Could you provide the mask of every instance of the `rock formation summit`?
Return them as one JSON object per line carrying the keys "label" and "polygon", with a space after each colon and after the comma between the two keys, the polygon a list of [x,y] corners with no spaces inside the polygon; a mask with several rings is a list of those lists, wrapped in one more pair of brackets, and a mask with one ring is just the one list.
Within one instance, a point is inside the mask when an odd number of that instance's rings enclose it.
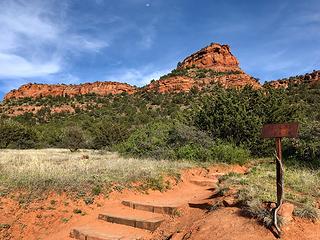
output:
{"label": "rock formation summit", "polygon": [[194,87],[201,89],[204,87],[214,83],[218,83],[227,88],[240,88],[249,85],[256,89],[261,88],[260,83],[254,78],[244,72],[239,66],[239,62],[236,57],[232,54],[229,45],[221,45],[217,43],[213,43],[208,46],[194,53],[186,58],[181,62],[179,62],[177,68],[170,73],[164,76],[158,81],[153,82],[145,87],[148,90],[153,90],[161,92],[172,92],[188,91]]}
{"label": "rock formation summit", "polygon": [[221,45],[217,43],[212,43],[212,44],[192,54],[186,58],[180,63],[178,63],[178,69],[182,69],[191,68],[194,66],[201,69],[211,69],[217,72],[236,71],[242,71],[239,66],[239,62],[236,57],[232,54],[229,45]]}

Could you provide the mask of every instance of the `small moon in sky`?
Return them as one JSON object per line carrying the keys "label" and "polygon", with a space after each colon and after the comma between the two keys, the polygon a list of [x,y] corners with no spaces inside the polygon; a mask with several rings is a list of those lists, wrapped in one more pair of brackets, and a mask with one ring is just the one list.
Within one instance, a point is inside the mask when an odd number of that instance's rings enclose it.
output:
{"label": "small moon in sky", "polygon": [[149,7],[152,6],[148,3],[147,2],[146,7]]}

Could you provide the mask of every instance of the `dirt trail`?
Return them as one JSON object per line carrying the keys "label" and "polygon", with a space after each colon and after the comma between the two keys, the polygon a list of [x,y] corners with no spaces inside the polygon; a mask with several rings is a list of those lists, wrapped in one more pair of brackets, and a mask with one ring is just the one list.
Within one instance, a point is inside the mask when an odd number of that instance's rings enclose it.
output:
{"label": "dirt trail", "polygon": [[[276,239],[270,231],[257,223],[255,219],[249,219],[240,215],[240,209],[236,208],[222,208],[207,215],[206,218],[194,223],[187,233],[189,240],[206,240],[210,239],[229,240],[272,240]],[[309,221],[299,219],[295,219],[291,224],[287,225],[283,228],[283,235],[281,239],[286,240],[315,240],[320,239],[320,224],[315,224]]]}
{"label": "dirt trail", "polygon": [[[58,200],[56,209],[50,217],[46,205],[53,201],[49,198],[36,204],[43,206],[42,212],[39,206],[32,205],[32,210],[24,212],[20,208],[15,216],[13,209],[2,204],[2,210],[6,209],[5,215],[0,216],[0,221],[3,222],[4,217],[16,216],[10,220],[20,224],[12,224],[10,231],[0,230],[0,239],[26,239],[71,240],[70,231],[76,239],[91,240],[108,240],[112,239],[131,240],[135,239],[176,240],[208,240],[212,239],[229,240],[235,239],[239,240],[256,239],[263,240],[276,239],[271,232],[257,223],[255,219],[250,219],[240,216],[238,208],[228,207],[209,212],[205,208],[207,203],[213,204],[220,199],[213,196],[216,190],[216,184],[219,177],[228,172],[244,173],[246,168],[238,166],[216,166],[208,169],[191,169],[183,172],[181,181],[171,189],[165,192],[151,191],[146,194],[125,190],[121,193],[117,192],[111,193],[108,199],[97,198],[94,205],[88,206],[72,202],[67,206],[63,203],[67,200],[61,195],[59,200],[56,196],[51,196]],[[299,219],[295,219],[294,222],[284,228],[284,240],[320,239],[320,225]],[[87,214],[83,216],[71,212],[76,206]],[[69,216],[68,221],[62,222],[65,216]],[[25,227],[20,226],[25,223]]]}

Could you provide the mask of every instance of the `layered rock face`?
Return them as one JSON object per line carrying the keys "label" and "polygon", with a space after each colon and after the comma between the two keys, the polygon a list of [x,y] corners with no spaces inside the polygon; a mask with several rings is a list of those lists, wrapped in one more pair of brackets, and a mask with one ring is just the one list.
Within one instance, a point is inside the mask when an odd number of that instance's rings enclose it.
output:
{"label": "layered rock face", "polygon": [[153,82],[145,87],[148,90],[158,91],[162,93],[167,92],[175,92],[188,91],[194,87],[201,89],[213,83],[218,83],[227,88],[240,88],[249,85],[256,89],[261,88],[260,83],[255,79],[246,73],[239,67],[239,63],[236,57],[233,56],[228,45],[221,45],[217,43],[212,43],[212,44],[196,52],[188,57],[180,63],[178,63],[177,69],[170,74],[163,77],[158,81]]}
{"label": "layered rock face", "polygon": [[172,92],[186,92],[190,91],[194,87],[200,90],[212,84],[218,83],[219,84],[226,88],[241,88],[247,85],[254,86],[252,87],[256,89],[261,88],[260,84],[258,82],[248,75],[243,73],[237,74],[231,74],[223,76],[217,77],[197,79],[192,78],[183,76],[179,76],[171,77],[159,80],[146,86],[145,89],[151,91],[156,91],[161,93]]}
{"label": "layered rock face", "polygon": [[72,96],[84,94],[94,93],[98,95],[118,94],[125,92],[129,94],[135,93],[137,89],[129,84],[113,82],[96,82],[92,83],[88,83],[77,85],[67,85],[61,84],[63,85],[33,84],[30,83],[22,86],[17,90],[13,90],[6,94],[4,98],[5,100],[29,97],[34,98],[49,96]]}
{"label": "layered rock face", "polygon": [[228,45],[221,45],[217,43],[212,43],[212,44],[194,53],[186,58],[180,63],[178,65],[178,69],[190,68],[194,67],[201,68],[210,69],[214,70],[218,72],[235,71],[242,71],[239,66],[239,63],[236,57],[232,54]]}
{"label": "layered rock face", "polygon": [[263,86],[268,86],[274,88],[288,88],[290,84],[296,85],[299,84],[307,84],[311,86],[316,84],[320,84],[320,71],[314,71],[311,73],[307,73],[307,74],[278,80],[268,82]]}

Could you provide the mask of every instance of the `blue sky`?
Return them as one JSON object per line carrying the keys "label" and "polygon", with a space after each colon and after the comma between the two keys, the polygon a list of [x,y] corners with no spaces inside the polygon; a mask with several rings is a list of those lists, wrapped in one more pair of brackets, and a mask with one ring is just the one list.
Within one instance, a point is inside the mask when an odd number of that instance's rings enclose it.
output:
{"label": "blue sky", "polygon": [[78,84],[83,82],[102,81],[118,81],[141,86],[175,68],[177,63],[193,52],[213,42],[229,44],[234,55],[239,59],[242,69],[248,73],[265,81],[308,72],[320,68],[320,1],[315,0],[204,0],[56,0],[0,0],[0,100],[5,92],[29,82]]}

